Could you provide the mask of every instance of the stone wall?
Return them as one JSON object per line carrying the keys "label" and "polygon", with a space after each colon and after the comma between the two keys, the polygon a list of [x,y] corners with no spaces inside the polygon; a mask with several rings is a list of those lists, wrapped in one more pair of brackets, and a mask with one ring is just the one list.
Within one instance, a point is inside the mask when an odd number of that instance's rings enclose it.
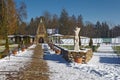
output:
{"label": "stone wall", "polygon": [[69,62],[72,62],[77,61],[75,60],[79,58],[83,60],[79,63],[86,63],[92,58],[93,54],[92,49],[79,50],[81,51],[77,52],[73,51],[75,50],[68,50],[56,45],[50,43],[49,46],[52,47],[50,48],[54,50],[55,47],[56,49],[56,47],[60,49],[61,50],[61,54],[59,55],[62,55],[65,60]]}

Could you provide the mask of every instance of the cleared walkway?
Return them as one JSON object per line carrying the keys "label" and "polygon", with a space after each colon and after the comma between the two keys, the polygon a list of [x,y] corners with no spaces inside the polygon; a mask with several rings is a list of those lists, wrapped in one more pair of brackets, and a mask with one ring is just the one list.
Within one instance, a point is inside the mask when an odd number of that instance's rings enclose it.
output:
{"label": "cleared walkway", "polygon": [[101,52],[108,53],[106,52],[110,53],[114,53],[114,49],[113,51],[112,46],[111,44],[101,44],[97,51],[97,52]]}

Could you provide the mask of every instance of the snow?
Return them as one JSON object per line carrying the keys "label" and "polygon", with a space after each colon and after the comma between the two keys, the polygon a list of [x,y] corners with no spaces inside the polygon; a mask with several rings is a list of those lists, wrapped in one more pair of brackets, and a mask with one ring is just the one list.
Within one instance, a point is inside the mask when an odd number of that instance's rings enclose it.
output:
{"label": "snow", "polygon": [[97,51],[100,52],[109,52],[107,51],[111,52],[115,52],[114,51],[111,46],[113,45],[110,44],[101,44]]}
{"label": "snow", "polygon": [[[115,53],[111,53],[107,52],[108,50],[113,51],[113,50],[110,45],[101,44],[99,48],[98,49],[99,52],[97,52],[93,53],[93,56],[91,60],[86,64],[80,64],[73,62],[69,63],[63,59],[62,55],[55,54],[55,52],[51,50],[50,49],[48,45],[49,44],[42,44],[42,48],[44,49],[44,53],[45,57],[44,58],[46,61],[48,65],[49,69],[49,76],[50,80],[120,80],[120,57],[118,57]],[[32,45],[30,48],[23,52],[19,51],[17,55],[15,56],[11,55],[9,60],[9,57],[6,57],[2,59],[0,59],[0,71],[18,71],[22,68],[23,68],[28,65],[26,63],[30,61],[31,59],[32,53],[33,55],[33,50],[29,49],[35,47],[35,45]],[[0,79],[3,79],[5,76],[0,75]],[[105,49],[107,51],[104,53]]]}
{"label": "snow", "polygon": [[[62,55],[59,55],[55,54],[55,52],[51,50],[50,51],[48,47],[47,49],[49,50],[46,52],[45,53],[45,60],[47,61],[49,68],[50,72],[51,72],[50,76],[50,80],[120,80],[120,59],[116,54],[112,53],[104,53],[102,52],[101,54],[100,52],[94,53],[94,54],[91,60],[86,64],[78,64],[74,62],[70,63],[66,62],[62,57]],[[103,44],[98,48],[98,50],[103,51],[105,50],[105,48],[109,50],[113,51],[111,47],[111,45],[107,45]],[[45,47],[45,44],[44,45]],[[47,44],[46,45],[47,47]]]}
{"label": "snow", "polygon": [[23,51],[25,52],[19,51],[17,52],[18,54],[14,56],[12,53],[9,58],[9,56],[8,56],[4,58],[0,59],[0,80],[5,80],[6,78],[6,76],[4,75],[2,75],[2,71],[18,71],[26,66],[27,66],[27,62],[31,60],[32,58],[31,57],[33,54],[33,50],[30,50],[30,49],[35,47],[35,45],[30,46],[27,50]]}

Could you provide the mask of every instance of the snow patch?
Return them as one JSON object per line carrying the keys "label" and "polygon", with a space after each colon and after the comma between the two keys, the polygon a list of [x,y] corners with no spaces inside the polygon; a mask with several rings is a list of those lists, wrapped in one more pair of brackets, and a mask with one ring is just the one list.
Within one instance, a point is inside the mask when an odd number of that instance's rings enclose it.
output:
{"label": "snow patch", "polygon": [[[51,72],[50,76],[50,80],[118,80],[120,79],[119,74],[120,76],[120,59],[116,54],[112,53],[94,53],[92,59],[86,64],[78,64],[74,62],[73,63],[69,63],[64,60],[62,56],[63,55],[56,55],[54,51],[48,50],[45,54],[45,60],[47,61],[49,68],[50,72]],[[100,46],[100,49],[102,50],[107,46]],[[108,49],[112,51],[112,47],[111,49],[109,45]],[[48,47],[50,46],[45,45]]]}
{"label": "snow patch", "polygon": [[[33,58],[31,58],[33,54],[33,50],[28,50],[31,48],[34,48],[36,46],[34,45],[33,45],[29,47],[29,49],[24,51],[25,52],[19,51],[18,50],[18,54],[14,56],[14,55],[11,54],[11,55],[4,58],[0,59],[0,71],[18,71],[23,68],[25,68],[25,65],[26,67],[28,63],[26,62],[28,62]],[[6,76],[1,73],[0,74],[0,80],[5,80],[6,78]]]}

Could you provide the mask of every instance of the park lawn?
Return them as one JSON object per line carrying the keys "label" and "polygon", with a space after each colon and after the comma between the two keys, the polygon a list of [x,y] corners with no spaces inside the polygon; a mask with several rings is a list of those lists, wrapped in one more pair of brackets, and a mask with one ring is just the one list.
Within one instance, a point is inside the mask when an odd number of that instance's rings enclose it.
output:
{"label": "park lawn", "polygon": [[[2,58],[4,54],[5,46],[1,45],[3,46],[0,46],[0,60]],[[11,44],[13,45],[9,45],[9,49],[12,50],[17,47],[18,47],[18,44]]]}
{"label": "park lawn", "polygon": [[117,46],[113,47],[114,51],[119,55],[120,55],[120,46]]}
{"label": "park lawn", "polygon": [[91,47],[89,46],[85,46],[85,48],[92,48],[93,52],[97,52],[97,49],[101,46],[95,46],[95,45]]}
{"label": "park lawn", "polygon": [[[10,50],[12,50],[18,46],[18,44],[13,44],[9,45]],[[4,51],[5,49],[5,45],[1,45],[3,46],[0,46],[0,53]]]}
{"label": "park lawn", "polygon": [[69,50],[73,50],[74,49],[74,45],[60,45],[60,46],[65,48]]}
{"label": "park lawn", "polygon": [[[87,46],[83,46],[85,47],[81,46],[81,50],[83,48],[92,48],[93,52],[96,52],[99,46],[92,46],[94,47]],[[60,45],[60,46],[65,48],[69,50],[74,50],[74,45]]]}

